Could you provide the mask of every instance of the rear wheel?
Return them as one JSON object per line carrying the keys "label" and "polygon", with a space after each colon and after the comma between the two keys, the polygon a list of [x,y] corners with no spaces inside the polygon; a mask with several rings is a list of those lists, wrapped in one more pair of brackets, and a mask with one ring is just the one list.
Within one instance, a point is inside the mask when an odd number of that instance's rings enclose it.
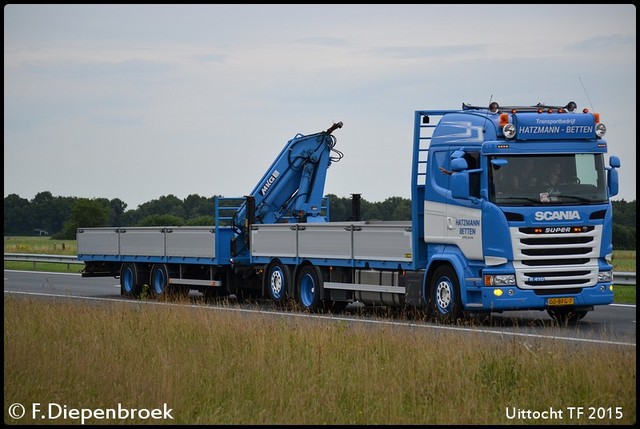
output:
{"label": "rear wheel", "polygon": [[137,297],[140,295],[142,288],[142,282],[141,273],[134,263],[124,263],[121,267],[120,275],[121,295],[132,297]]}
{"label": "rear wheel", "polygon": [[301,270],[298,277],[297,288],[297,302],[305,309],[311,311],[316,311],[322,308],[322,297],[323,287],[321,275],[317,268],[312,265],[306,265]]}
{"label": "rear wheel", "polygon": [[157,298],[167,296],[169,278],[167,266],[164,264],[157,264],[152,267],[150,279],[150,289],[152,296]]}
{"label": "rear wheel", "polygon": [[449,323],[454,322],[462,317],[462,307],[459,284],[456,274],[452,267],[445,265],[436,269],[431,281],[429,291],[429,302],[430,312],[436,320]]}

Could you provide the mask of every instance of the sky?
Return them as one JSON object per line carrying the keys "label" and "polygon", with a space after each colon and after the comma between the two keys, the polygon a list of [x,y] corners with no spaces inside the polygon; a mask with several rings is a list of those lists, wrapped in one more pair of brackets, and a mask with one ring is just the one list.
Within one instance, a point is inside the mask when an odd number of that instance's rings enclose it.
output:
{"label": "sky", "polygon": [[130,209],[163,196],[241,197],[250,193],[287,142],[296,135],[321,132],[340,120],[345,125],[333,133],[344,158],[329,167],[324,193],[345,197],[359,192],[366,201],[377,202],[392,197],[411,198],[410,182],[414,111],[461,108],[462,103],[488,106],[490,99],[503,105],[564,104],[570,101],[599,113],[607,128],[608,154],[621,157],[620,192],[613,200],[636,200],[636,8],[633,4],[574,5],[552,4],[527,5],[413,4],[376,5],[302,4],[81,5],[11,4],[4,6],[4,197],[14,193],[28,200],[45,191],[64,197],[121,199]]}

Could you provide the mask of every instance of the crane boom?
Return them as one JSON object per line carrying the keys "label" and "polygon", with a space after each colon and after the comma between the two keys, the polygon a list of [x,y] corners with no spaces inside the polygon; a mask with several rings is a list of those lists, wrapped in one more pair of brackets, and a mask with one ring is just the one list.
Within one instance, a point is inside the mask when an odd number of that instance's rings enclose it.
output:
{"label": "crane boom", "polygon": [[[333,162],[339,161],[342,157],[342,153],[334,148],[337,141],[332,132],[342,127],[343,122],[337,122],[326,130],[308,135],[298,134],[288,141],[280,153],[256,185],[249,195],[254,200],[255,208],[253,222],[259,224],[269,224],[278,223],[284,217],[296,217],[299,221],[322,222],[327,220],[320,215],[327,170]],[[247,209],[245,201],[235,213],[233,224],[237,235],[246,237],[247,219]]]}

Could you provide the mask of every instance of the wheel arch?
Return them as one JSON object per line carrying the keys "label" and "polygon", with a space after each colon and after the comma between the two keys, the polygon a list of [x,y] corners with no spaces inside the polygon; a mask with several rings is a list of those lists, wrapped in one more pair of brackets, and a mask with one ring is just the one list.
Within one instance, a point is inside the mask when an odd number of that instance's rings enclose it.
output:
{"label": "wheel arch", "polygon": [[322,273],[318,268],[318,267],[309,260],[302,260],[300,263],[293,265],[294,268],[292,273],[295,286],[296,285],[298,284],[300,272],[307,266],[311,266],[315,267],[316,271],[318,271],[319,277],[320,275],[321,277]]}
{"label": "wheel arch", "polygon": [[[458,284],[460,288],[460,296],[463,307],[466,307],[467,299],[464,274],[467,263],[466,259],[454,252],[449,252],[445,253],[442,253],[432,258],[427,266],[425,275],[423,279],[422,292],[423,300],[426,300],[429,295],[427,288],[431,283],[434,274],[437,269],[442,266],[448,266],[452,268],[457,276]],[[464,286],[465,291],[461,290]]]}

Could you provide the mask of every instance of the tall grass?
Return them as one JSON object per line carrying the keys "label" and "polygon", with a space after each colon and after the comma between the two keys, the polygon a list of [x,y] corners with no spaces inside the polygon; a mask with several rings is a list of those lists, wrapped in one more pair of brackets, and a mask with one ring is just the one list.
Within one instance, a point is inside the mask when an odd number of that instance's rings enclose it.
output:
{"label": "tall grass", "polygon": [[[71,408],[106,409],[121,405],[127,408],[171,408],[173,420],[138,419],[110,421],[90,419],[85,423],[208,424],[466,424],[576,423],[629,424],[636,422],[636,347],[570,343],[552,339],[488,337],[481,333],[459,333],[390,326],[367,326],[363,324],[239,313],[200,307],[116,303],[95,305],[75,301],[61,302],[4,296],[4,404],[56,403]],[[565,412],[563,420],[508,419],[506,409],[544,410],[578,407],[621,407],[623,418],[570,420]],[[5,407],[5,424],[78,423],[69,419],[50,422],[29,413],[19,421],[10,418]]]}
{"label": "tall grass", "polygon": [[629,272],[636,272],[636,250],[617,250],[613,252],[612,263],[614,267],[614,271]]}

